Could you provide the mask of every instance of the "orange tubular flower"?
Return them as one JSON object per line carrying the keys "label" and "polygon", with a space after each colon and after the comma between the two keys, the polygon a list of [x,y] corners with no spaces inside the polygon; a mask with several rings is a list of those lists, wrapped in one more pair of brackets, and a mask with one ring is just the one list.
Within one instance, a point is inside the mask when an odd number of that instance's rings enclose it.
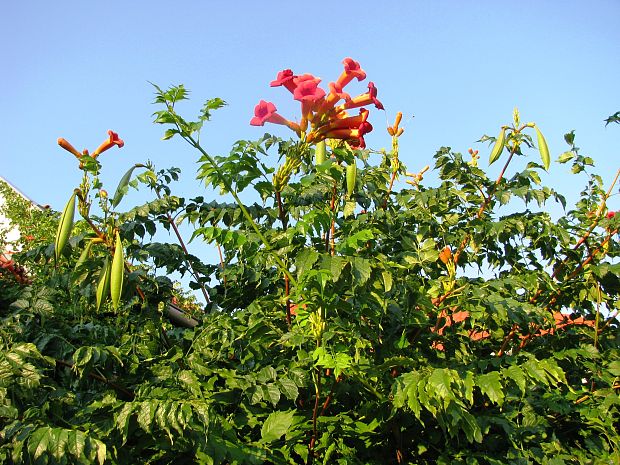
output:
{"label": "orange tubular flower", "polygon": [[[321,79],[309,74],[295,75],[292,70],[286,69],[279,72],[275,80],[269,84],[273,87],[283,86],[293,94],[293,98],[301,103],[301,117],[298,124],[288,120],[277,114],[275,104],[263,100],[255,107],[254,116],[250,121],[250,125],[263,126],[265,122],[284,125],[292,129],[307,143],[315,143],[328,138],[338,139],[348,142],[352,147],[365,148],[364,135],[372,130],[372,125],[367,121],[369,113],[363,106],[367,104],[374,104],[378,109],[383,109],[383,105],[376,98],[377,90],[373,83],[368,84],[368,92],[353,99],[342,89],[355,78],[360,81],[366,78],[366,74],[361,68],[359,63],[347,57],[343,60],[344,70],[336,81],[329,83],[329,94],[319,87]],[[348,116],[346,109],[361,108],[358,116]],[[344,100],[343,104],[336,106],[340,100]]]}
{"label": "orange tubular flower", "polygon": [[255,116],[251,119],[250,124],[254,126],[263,126],[265,122],[284,125],[298,133],[300,132],[299,125],[286,119],[277,113],[277,109],[273,103],[261,100],[255,108]]}
{"label": "orange tubular flower", "polygon": [[72,154],[78,159],[83,155],[75,149],[68,141],[63,138],[58,138],[57,142],[60,147],[61,147]]}
{"label": "orange tubular flower", "polygon": [[321,101],[319,105],[314,110],[319,118],[329,111],[333,109],[335,105],[339,100],[343,100],[347,101],[351,99],[350,95],[342,90],[342,86],[334,82],[330,82],[329,85],[330,91],[326,98]]}
{"label": "orange tubular flower", "polygon": [[365,121],[356,128],[338,128],[331,130],[329,130],[325,133],[323,138],[340,139],[349,142],[354,147],[362,149],[366,147],[365,141],[363,137],[366,133],[370,132],[373,128],[371,124]]}
{"label": "orange tubular flower", "polygon": [[368,87],[368,92],[364,93],[347,101],[343,104],[336,107],[335,111],[340,111],[365,106],[370,104],[374,104],[377,109],[383,110],[384,108],[382,103],[376,98],[377,94],[377,89],[373,82],[369,82]]}
{"label": "orange tubular flower", "polygon": [[366,73],[362,69],[359,63],[350,58],[345,58],[342,63],[344,64],[344,70],[337,80],[337,84],[342,88],[343,88],[356,77],[360,82],[366,78]]}
{"label": "orange tubular flower", "polygon": [[124,145],[124,141],[119,138],[118,134],[108,129],[108,134],[109,136],[108,140],[104,142],[93,152],[92,157],[95,158],[102,153],[116,145],[121,149]]}
{"label": "orange tubular flower", "polygon": [[351,129],[355,129],[359,128],[362,124],[367,122],[367,119],[369,115],[369,111],[363,108],[361,108],[358,116],[347,117],[330,120],[328,124],[321,128],[320,132],[325,133],[337,129],[346,128]]}
{"label": "orange tubular flower", "polygon": [[300,101],[302,105],[302,117],[300,127],[304,132],[307,128],[307,123],[310,118],[313,106],[319,100],[325,97],[325,91],[318,86],[321,80],[309,74],[305,74],[293,79],[296,86],[293,93],[294,99]]}

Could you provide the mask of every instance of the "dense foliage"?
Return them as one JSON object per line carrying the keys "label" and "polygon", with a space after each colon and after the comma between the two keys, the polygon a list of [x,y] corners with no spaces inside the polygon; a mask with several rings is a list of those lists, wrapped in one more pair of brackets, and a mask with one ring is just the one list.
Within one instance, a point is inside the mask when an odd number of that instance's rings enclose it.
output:
{"label": "dense foliage", "polygon": [[[157,170],[149,163],[133,165],[112,197],[99,182],[100,154],[123,143],[115,133],[93,153],[78,152],[63,138],[58,143],[77,157],[84,178],[62,214],[54,245],[35,247],[18,258],[35,271],[30,286],[3,279],[3,285],[19,291],[12,304],[0,310],[0,460],[5,463],[216,464],[306,463],[371,464],[387,463],[452,464],[608,464],[620,462],[620,379],[618,310],[620,303],[618,216],[606,207],[613,189],[592,171],[593,161],[576,148],[574,132],[565,136],[568,147],[551,170],[571,166],[575,184],[585,184],[575,205],[566,208],[563,195],[541,184],[540,173],[550,162],[543,136],[533,123],[522,124],[517,113],[492,141],[491,158],[505,164],[499,179],[490,179],[478,165],[477,150],[466,156],[442,146],[433,157],[438,186],[425,185],[424,172],[408,174],[399,159],[400,117],[390,129],[391,151],[364,149],[363,131],[324,103],[314,83],[311,111],[303,99],[301,124],[278,120],[266,101],[259,104],[253,124],[278,121],[298,133],[293,141],[267,135],[256,141],[238,141],[228,155],[211,157],[198,140],[200,128],[224,102],[209,99],[196,122],[184,120],[175,107],[188,95],[182,86],[157,91],[156,122],[168,126],[164,138],[181,137],[200,153],[199,180],[227,195],[186,199],[172,194],[179,170]],[[182,305],[189,300],[167,276],[175,270],[189,277],[193,290],[208,301],[203,310],[187,304],[184,327],[170,317],[170,299]],[[221,252],[221,263],[209,264],[188,253],[177,225],[182,221],[193,226],[193,239],[215,244]],[[119,208],[129,185],[151,189],[154,201],[122,212]],[[179,243],[154,242],[153,235],[162,227],[174,233]],[[516,156],[539,157],[515,173]],[[546,210],[551,203],[560,216],[554,220]],[[278,75],[279,85],[287,84],[285,72]],[[74,207],[82,218],[73,222]]]}

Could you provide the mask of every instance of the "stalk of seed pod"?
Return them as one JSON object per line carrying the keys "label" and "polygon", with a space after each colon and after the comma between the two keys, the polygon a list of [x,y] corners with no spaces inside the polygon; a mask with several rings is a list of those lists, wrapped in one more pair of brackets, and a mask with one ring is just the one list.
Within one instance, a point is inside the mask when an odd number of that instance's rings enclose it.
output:
{"label": "stalk of seed pod", "polygon": [[75,209],[76,193],[74,192],[67,203],[63,211],[58,227],[55,239],[55,259],[58,263],[61,254],[70,236],[72,231]]}
{"label": "stalk of seed pod", "polygon": [[116,234],[115,249],[111,268],[110,279],[110,293],[114,310],[118,310],[122,290],[124,274],[124,256],[122,244],[119,233],[117,231]]}
{"label": "stalk of seed pod", "polygon": [[537,136],[537,140],[539,152],[544,166],[547,171],[550,164],[550,155],[547,143],[543,135],[536,125],[534,126]]}
{"label": "stalk of seed pod", "polygon": [[501,130],[499,135],[494,145],[489,158],[489,165],[495,162],[500,156],[504,148],[505,140],[505,132],[506,128],[504,126]]}

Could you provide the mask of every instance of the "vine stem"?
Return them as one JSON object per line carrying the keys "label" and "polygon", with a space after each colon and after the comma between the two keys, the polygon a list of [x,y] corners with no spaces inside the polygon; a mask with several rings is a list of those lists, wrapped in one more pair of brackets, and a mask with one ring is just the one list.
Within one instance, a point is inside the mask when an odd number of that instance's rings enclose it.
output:
{"label": "vine stem", "polygon": [[[334,239],[335,231],[335,218],[332,218],[330,229],[326,233],[326,243],[325,245],[326,251],[330,251],[331,255],[333,256],[335,252],[335,237]],[[335,183],[332,192],[332,197],[330,203],[330,210],[332,213],[332,217],[335,213],[335,207],[337,192],[337,188]]]}
{"label": "vine stem", "polygon": [[[275,193],[278,209],[279,217],[282,224],[283,230],[287,231],[288,221],[282,200],[281,191],[276,191]],[[291,324],[291,302],[289,297],[290,293],[290,282],[289,278],[286,274],[284,277],[285,285],[286,309],[286,322],[290,330]]]}
{"label": "vine stem", "polygon": [[[132,400],[134,399],[135,395],[133,392],[109,380],[103,376],[95,373],[89,372],[88,376],[101,382],[113,388],[117,391],[125,395]],[[59,359],[55,359],[56,364],[64,366],[68,368],[73,369],[75,365],[71,362]]]}
{"label": "vine stem", "polygon": [[321,375],[321,369],[317,367],[316,371],[315,398],[312,421],[313,425],[313,434],[309,446],[309,450],[308,463],[310,463],[313,453],[318,433],[317,425],[318,417],[318,411],[320,399]]}
{"label": "vine stem", "polygon": [[[192,264],[189,260],[189,252],[177,226],[175,222],[169,212],[166,212],[166,216],[169,224],[170,224],[185,255],[184,260],[189,269],[191,274],[196,281],[199,285],[203,295],[207,303],[211,302],[210,298],[203,283],[200,281],[198,273],[195,270]],[[154,188],[155,192],[158,199],[161,200],[162,198],[158,188]]]}
{"label": "vine stem", "polygon": [[[499,184],[503,178],[507,169],[513,158],[515,154],[517,149],[516,143],[511,149],[510,154],[499,175],[495,182],[491,191],[485,198],[476,215],[476,219],[480,219],[486,209],[490,203],[492,198],[496,191]],[[456,265],[460,256],[471,239],[471,235],[468,233],[463,239],[454,255],[454,261]]]}
{"label": "vine stem", "polygon": [[[225,270],[225,266],[222,252],[220,244],[216,241],[216,244],[219,256],[221,268],[223,272],[224,268]],[[227,281],[226,277],[227,276],[223,275],[223,283],[226,288]]]}
{"label": "vine stem", "polygon": [[215,161],[190,134],[184,134],[180,127],[175,123],[180,132],[182,137],[203,155],[208,161],[213,169],[218,175],[225,187],[232,196],[242,212],[244,216],[263,244],[265,248],[271,255],[280,271],[289,279],[290,283],[296,286],[297,282],[290,272],[281,258],[275,253],[266,237],[262,233],[260,229],[239,197],[233,188],[231,183],[225,176]]}
{"label": "vine stem", "polygon": [[[598,224],[606,204],[607,199],[609,198],[620,176],[620,169],[618,169],[612,182],[602,199],[601,203],[597,209],[595,218],[586,232],[582,235],[573,248],[573,250],[577,250],[581,246],[586,243],[587,239]],[[584,261],[580,263],[577,267],[567,278],[569,280],[575,277],[594,257],[609,241],[618,231],[617,229],[610,232],[603,242],[593,251],[590,252]],[[509,333],[504,339],[497,356],[502,356],[509,341],[514,335],[519,326],[515,324]],[[564,268],[570,259],[566,257],[551,274],[551,278],[555,279]],[[547,306],[547,310],[551,312],[552,308],[560,294],[560,290],[556,290],[552,296]],[[539,324],[535,330],[531,331],[529,335],[524,338],[519,345],[519,349],[522,349],[529,341],[540,327]],[[530,299],[530,303],[535,303],[542,294],[542,289],[539,289],[534,296]],[[601,331],[607,326],[606,324],[599,330]]]}

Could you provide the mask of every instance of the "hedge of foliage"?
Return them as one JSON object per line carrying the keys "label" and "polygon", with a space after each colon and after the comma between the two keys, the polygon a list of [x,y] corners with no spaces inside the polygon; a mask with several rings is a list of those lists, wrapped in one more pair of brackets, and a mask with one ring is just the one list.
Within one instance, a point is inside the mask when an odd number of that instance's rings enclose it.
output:
{"label": "hedge of foliage", "polygon": [[[611,464],[620,462],[620,364],[618,231],[619,217],[606,206],[618,179],[604,180],[592,171],[594,162],[575,146],[575,133],[566,134],[567,149],[553,164],[543,135],[535,124],[521,122],[517,111],[490,141],[490,161],[504,164],[499,177],[491,180],[479,166],[478,151],[463,155],[443,146],[433,157],[437,186],[424,182],[425,169],[409,174],[399,159],[400,115],[388,130],[392,149],[375,152],[365,147],[364,135],[372,130],[369,107],[382,108],[374,84],[356,98],[343,91],[366,77],[358,63],[346,58],[344,72],[324,91],[314,76],[282,71],[271,85],[285,87],[302,106],[296,122],[279,115],[273,103],[260,101],[251,124],[284,124],[296,135],[289,141],[268,134],[256,141],[238,141],[227,156],[210,156],[199,140],[200,128],[224,102],[208,99],[196,122],[183,119],[176,107],[188,95],[182,85],[156,91],[156,123],[167,126],[164,138],[181,137],[199,154],[198,180],[224,194],[189,199],[173,195],[178,169],[157,170],[151,163],[137,163],[125,175],[112,196],[99,181],[102,153],[124,144],[115,132],[94,152],[79,152],[63,138],[58,144],[76,157],[82,176],[52,234],[41,229],[17,260],[29,270],[30,283],[18,283],[10,273],[0,274],[0,291],[7,302],[0,311],[0,462],[12,464],[92,463],[127,464],[313,464]],[[562,194],[541,184],[540,173],[548,168],[564,175],[567,166],[582,189],[575,205],[567,206]],[[214,244],[220,252],[220,263],[206,263],[186,250],[188,239]],[[128,210],[120,207],[129,186],[151,190],[153,201]],[[178,270],[207,305],[198,306],[193,295],[178,289],[167,275]],[[152,235],[162,228],[173,233],[176,243],[156,242]],[[183,237],[177,226],[183,221],[192,227],[192,238]],[[518,156],[529,157],[525,168],[515,168]],[[548,207],[560,215],[552,220]]]}

